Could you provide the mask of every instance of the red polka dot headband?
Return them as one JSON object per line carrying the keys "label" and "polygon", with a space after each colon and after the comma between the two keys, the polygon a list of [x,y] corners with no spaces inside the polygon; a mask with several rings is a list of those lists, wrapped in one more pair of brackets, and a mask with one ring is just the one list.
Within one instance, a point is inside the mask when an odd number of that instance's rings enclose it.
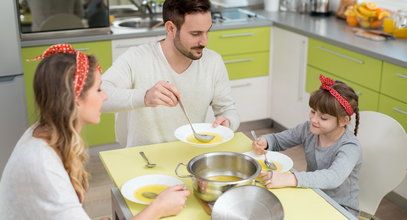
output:
{"label": "red polka dot headband", "polygon": [[[47,57],[54,54],[61,53],[65,53],[76,54],[76,71],[74,77],[73,84],[74,82],[74,88],[75,96],[77,99],[80,95],[86,82],[86,79],[88,75],[89,69],[89,63],[87,55],[81,52],[76,50],[69,44],[59,44],[51,46],[49,48],[44,51],[42,55],[36,57],[28,60],[29,61],[33,61],[46,58]],[[97,64],[97,69],[101,72],[102,72],[101,67]]]}
{"label": "red polka dot headband", "polygon": [[335,98],[343,107],[349,116],[350,116],[354,113],[352,108],[349,102],[343,97],[334,89],[331,86],[335,84],[335,82],[334,80],[329,78],[322,75],[320,75],[319,78],[321,82],[321,84],[320,88],[329,91]]}

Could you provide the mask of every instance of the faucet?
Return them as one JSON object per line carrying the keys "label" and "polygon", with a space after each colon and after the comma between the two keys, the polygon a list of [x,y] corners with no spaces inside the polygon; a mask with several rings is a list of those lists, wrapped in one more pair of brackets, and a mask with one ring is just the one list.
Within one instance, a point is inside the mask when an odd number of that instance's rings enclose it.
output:
{"label": "faucet", "polygon": [[157,4],[155,0],[142,0],[140,1],[142,2],[138,3],[134,0],[130,0],[130,2],[134,5],[141,11],[145,13],[148,13],[151,20],[153,20],[155,16],[156,12],[156,8]]}

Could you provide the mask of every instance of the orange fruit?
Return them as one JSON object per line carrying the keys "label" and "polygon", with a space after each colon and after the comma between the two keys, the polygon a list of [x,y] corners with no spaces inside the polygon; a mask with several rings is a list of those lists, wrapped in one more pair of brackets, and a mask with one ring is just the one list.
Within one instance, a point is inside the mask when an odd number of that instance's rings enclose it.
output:
{"label": "orange fruit", "polygon": [[347,23],[352,26],[357,26],[359,22],[358,21],[356,17],[357,16],[347,16],[346,19]]}
{"label": "orange fruit", "polygon": [[382,23],[382,21],[380,20],[375,20],[370,23],[370,27],[376,29],[380,27],[381,27]]}

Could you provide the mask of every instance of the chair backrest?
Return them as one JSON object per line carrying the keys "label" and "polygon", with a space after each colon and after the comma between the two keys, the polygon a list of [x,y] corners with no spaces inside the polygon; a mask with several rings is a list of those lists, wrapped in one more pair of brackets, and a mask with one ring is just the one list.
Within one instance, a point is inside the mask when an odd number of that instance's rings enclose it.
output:
{"label": "chair backrest", "polygon": [[360,210],[372,215],[374,215],[383,197],[398,186],[403,180],[407,173],[407,135],[401,125],[394,119],[382,113],[367,111],[362,111],[360,114],[360,123],[357,137],[360,141],[363,149],[363,161],[359,176],[360,192],[359,200],[360,202]]}
{"label": "chair backrest", "polygon": [[51,16],[46,19],[41,23],[40,28],[41,31],[54,30],[73,29],[82,28],[85,26],[82,22],[81,18],[73,14],[63,13],[59,14],[56,14]]}

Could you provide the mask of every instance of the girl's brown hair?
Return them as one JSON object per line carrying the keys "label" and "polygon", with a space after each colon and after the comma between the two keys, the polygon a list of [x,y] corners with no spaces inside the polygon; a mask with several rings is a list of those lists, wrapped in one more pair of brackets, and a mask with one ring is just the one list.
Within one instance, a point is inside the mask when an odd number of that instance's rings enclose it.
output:
{"label": "girl's brown hair", "polygon": [[[84,201],[84,196],[88,186],[88,174],[84,168],[84,164],[88,157],[84,143],[79,133],[80,129],[78,121],[78,114],[75,99],[73,80],[76,69],[76,54],[59,53],[46,57],[41,61],[36,70],[33,83],[35,99],[39,112],[39,120],[35,131],[39,130],[41,134],[41,138],[45,139],[48,143],[57,153],[60,157],[81,203]],[[97,68],[97,62],[94,56],[88,56],[89,64],[89,72],[81,94],[79,98],[84,98],[88,90],[94,83],[94,73]]]}
{"label": "girl's brown hair", "polygon": [[[328,114],[334,116],[338,119],[338,123],[340,118],[348,116],[347,112],[345,110],[338,100],[328,91],[320,88],[312,93],[309,101],[309,105],[312,109],[317,110],[324,114]],[[334,89],[344,98],[349,102],[355,114],[356,121],[355,122],[355,127],[354,134],[357,135],[359,119],[358,96],[352,88],[346,84],[340,81],[336,80],[334,85],[330,86]]]}

